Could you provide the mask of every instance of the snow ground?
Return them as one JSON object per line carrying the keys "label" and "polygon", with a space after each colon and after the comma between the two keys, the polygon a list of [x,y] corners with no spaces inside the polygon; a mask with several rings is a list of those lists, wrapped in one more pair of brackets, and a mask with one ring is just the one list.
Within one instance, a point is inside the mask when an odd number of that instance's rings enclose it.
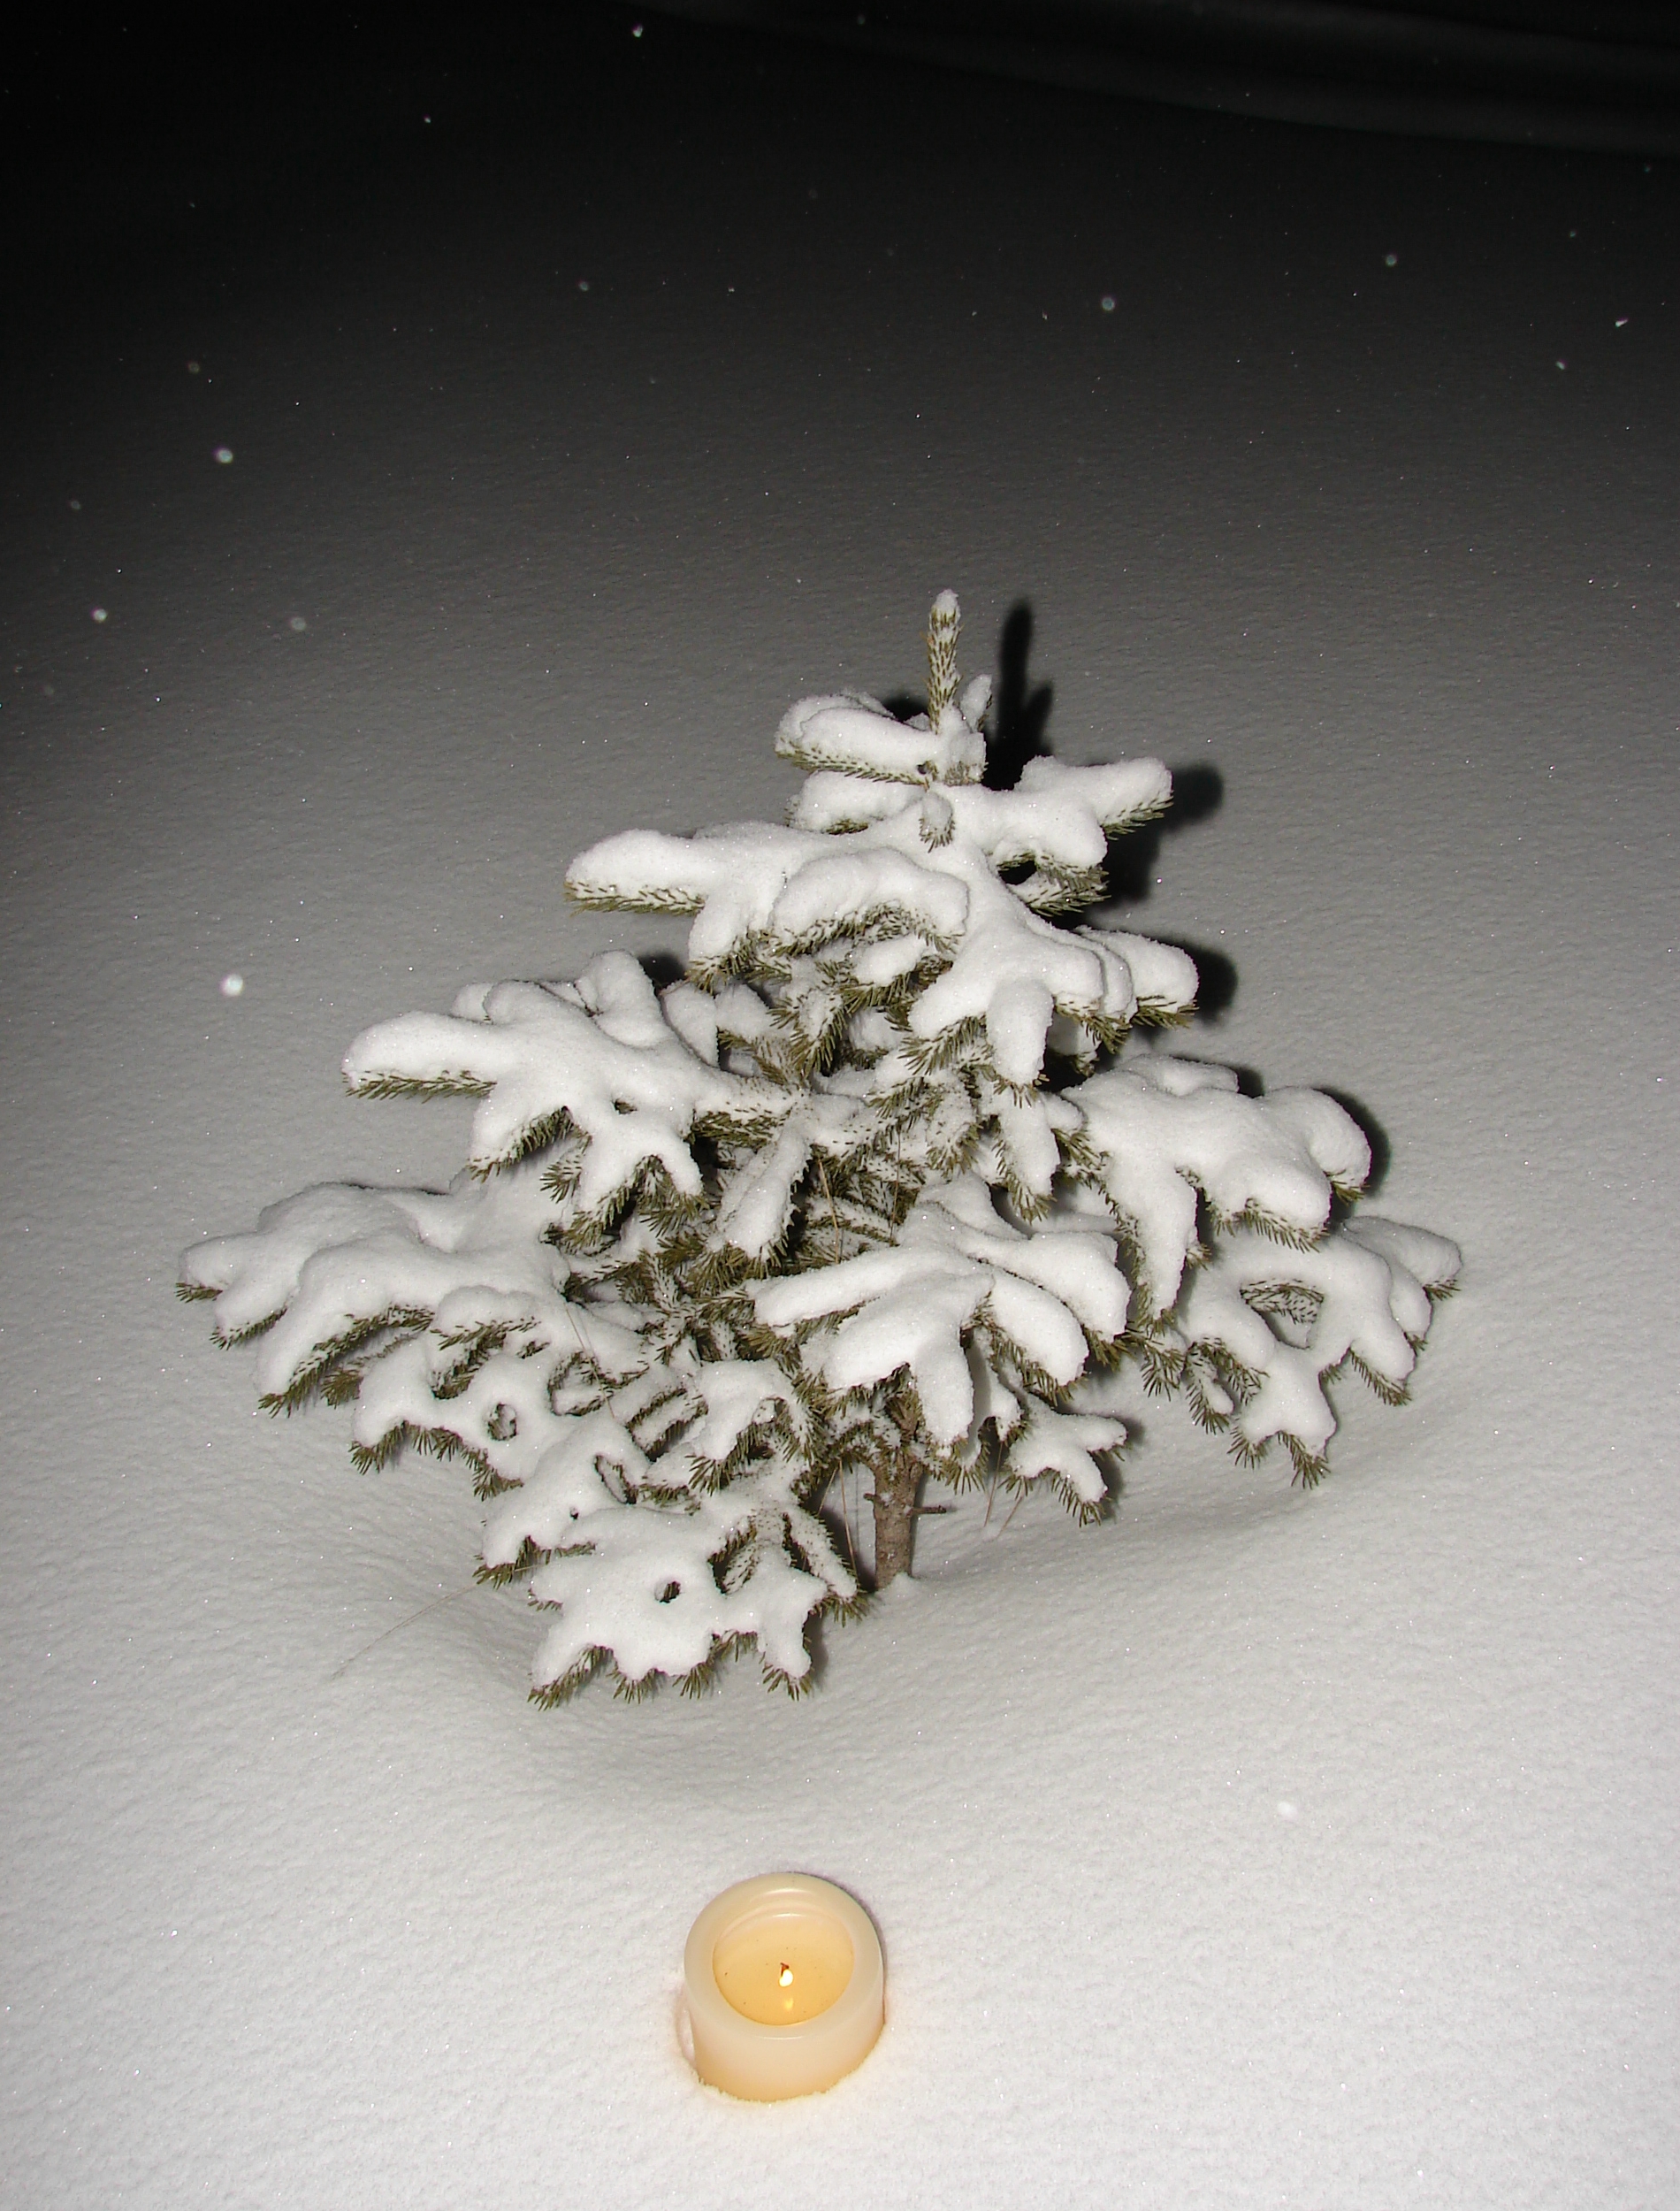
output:
{"label": "snow ground", "polygon": [[[57,218],[88,291],[55,293],[11,352],[0,710],[6,817],[4,1727],[6,1839],[2,2169],[19,2206],[1657,2206],[1680,2200],[1676,2044],[1676,1002],[1677,184],[1662,164],[1348,138],[867,69],[653,23],[550,89],[404,79],[374,139],[143,164]],[[1363,1100],[1393,1147],[1380,1207],[1456,1237],[1467,1265],[1401,1414],[1347,1395],[1333,1479],[1310,1496],[1152,1416],[1113,1521],[1081,1533],[1045,1503],[996,1534],[970,1512],[926,1523],[921,1580],[829,1644],[821,1693],[790,1708],[742,1673],[706,1703],[525,1705],[531,1625],[516,1596],[470,1587],[476,1506],[449,1468],[354,1475],[340,1412],[276,1426],[172,1287],[179,1249],[320,1176],[436,1179],[458,1159],[467,1109],[350,1103],[336,1069],[356,1030],[491,975],[568,973],[607,942],[653,950],[675,932],[565,910],[565,859],[607,831],[778,812],[794,783],[769,735],[800,692],[913,684],[928,600],[958,587],[973,670],[1025,600],[1059,755],[1149,750],[1218,777],[1221,803],[1160,838],[1126,922],[1225,955],[1235,991],[1192,1049]],[[876,2054],[827,2098],[760,2110],[699,2088],[680,2058],[673,2012],[685,1929],[723,1885],[787,1863],[852,1887],[883,1932],[890,2017]]]}

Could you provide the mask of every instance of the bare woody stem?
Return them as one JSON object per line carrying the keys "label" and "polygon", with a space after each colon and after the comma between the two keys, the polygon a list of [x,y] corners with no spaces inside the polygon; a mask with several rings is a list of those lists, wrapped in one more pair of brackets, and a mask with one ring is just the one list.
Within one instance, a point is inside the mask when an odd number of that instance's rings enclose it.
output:
{"label": "bare woody stem", "polygon": [[889,1459],[875,1465],[874,1486],[874,1585],[878,1590],[911,1568],[920,1482],[925,1470],[913,1443],[920,1419],[920,1407],[913,1392],[901,1387],[890,1392],[886,1408],[902,1442]]}
{"label": "bare woody stem", "polygon": [[874,1488],[874,1583],[877,1590],[910,1571],[917,1513],[916,1500],[922,1470],[907,1452],[894,1457],[888,1467],[876,1469]]}

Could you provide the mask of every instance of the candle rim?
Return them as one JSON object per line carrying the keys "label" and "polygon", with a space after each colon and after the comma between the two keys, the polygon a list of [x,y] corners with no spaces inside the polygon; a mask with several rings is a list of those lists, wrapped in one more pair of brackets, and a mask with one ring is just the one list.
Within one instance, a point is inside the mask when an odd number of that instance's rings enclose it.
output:
{"label": "candle rim", "polygon": [[[718,1894],[696,1917],[684,1948],[684,1978],[690,2006],[720,2007],[736,2033],[781,2047],[834,2034],[860,2011],[881,2008],[885,1972],[878,1932],[867,1912],[851,1893],[817,1875],[790,1871],[752,1877]],[[732,2006],[717,1984],[712,1961],[718,1942],[741,1920],[758,1916],[782,1895],[814,1906],[840,1924],[851,1941],[853,1964],[847,1983],[833,2003],[803,2021],[783,2024],[756,2022]]]}

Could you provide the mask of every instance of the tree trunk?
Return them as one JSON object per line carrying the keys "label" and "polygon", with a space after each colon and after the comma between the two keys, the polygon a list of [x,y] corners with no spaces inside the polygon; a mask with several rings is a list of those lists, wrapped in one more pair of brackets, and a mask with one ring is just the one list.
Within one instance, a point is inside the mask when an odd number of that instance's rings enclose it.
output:
{"label": "tree trunk", "polygon": [[907,1453],[894,1459],[889,1471],[876,1473],[874,1490],[874,1586],[878,1590],[911,1568],[920,1469]]}

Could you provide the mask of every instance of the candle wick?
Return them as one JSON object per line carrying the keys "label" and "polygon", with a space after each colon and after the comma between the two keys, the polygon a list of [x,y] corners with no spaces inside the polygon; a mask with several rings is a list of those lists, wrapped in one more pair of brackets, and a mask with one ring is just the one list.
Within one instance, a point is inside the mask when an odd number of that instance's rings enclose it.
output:
{"label": "candle wick", "polygon": [[778,1978],[780,1985],[785,1987],[791,1984],[793,1978],[792,1969],[784,1962],[781,1966]]}

